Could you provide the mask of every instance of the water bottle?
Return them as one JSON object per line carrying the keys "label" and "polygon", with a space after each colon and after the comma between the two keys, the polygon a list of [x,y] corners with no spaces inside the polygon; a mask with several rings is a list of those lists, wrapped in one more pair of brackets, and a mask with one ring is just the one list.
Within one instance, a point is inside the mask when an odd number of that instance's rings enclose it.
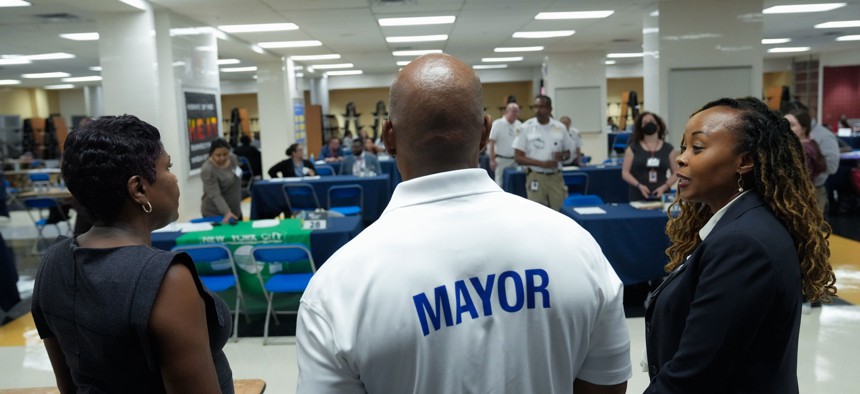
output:
{"label": "water bottle", "polygon": [[610,152],[610,162],[613,166],[618,164],[618,157],[617,153],[613,147]]}
{"label": "water bottle", "polygon": [[315,163],[315,158],[313,153],[311,153],[310,156],[309,160],[311,163]]}

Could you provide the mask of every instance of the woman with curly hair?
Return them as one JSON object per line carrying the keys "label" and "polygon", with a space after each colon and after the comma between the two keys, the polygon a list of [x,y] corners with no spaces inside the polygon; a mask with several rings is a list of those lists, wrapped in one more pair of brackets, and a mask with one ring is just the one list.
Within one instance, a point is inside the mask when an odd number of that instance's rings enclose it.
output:
{"label": "woman with curly hair", "polygon": [[744,392],[767,393],[797,393],[797,351],[802,297],[828,302],[836,292],[834,275],[828,261],[830,228],[816,207],[815,194],[806,170],[803,149],[785,119],[755,98],[719,99],[707,104],[690,118],[685,129],[678,158],[679,198],[673,203],[680,206],[680,214],[666,225],[671,242],[666,270],[671,273],[647,300],[646,321],[647,360],[651,383],[645,393],[725,393]]}

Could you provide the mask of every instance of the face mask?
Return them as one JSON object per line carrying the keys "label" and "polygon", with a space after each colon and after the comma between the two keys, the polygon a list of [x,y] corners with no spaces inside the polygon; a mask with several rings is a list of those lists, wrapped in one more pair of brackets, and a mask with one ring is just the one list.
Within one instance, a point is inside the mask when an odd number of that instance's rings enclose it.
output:
{"label": "face mask", "polygon": [[657,131],[657,126],[653,123],[646,123],[642,128],[643,133],[647,135],[652,135],[656,133]]}

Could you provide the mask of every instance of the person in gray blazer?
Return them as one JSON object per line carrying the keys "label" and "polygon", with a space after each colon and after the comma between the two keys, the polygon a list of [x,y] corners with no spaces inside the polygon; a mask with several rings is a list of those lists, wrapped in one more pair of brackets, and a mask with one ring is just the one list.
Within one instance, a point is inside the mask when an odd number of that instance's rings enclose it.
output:
{"label": "person in gray blazer", "polygon": [[372,176],[378,175],[382,173],[381,167],[379,162],[377,156],[369,152],[364,151],[364,143],[361,137],[352,140],[350,148],[353,155],[345,157],[340,169],[340,175]]}
{"label": "person in gray blazer", "polygon": [[756,98],[720,99],[709,103],[691,117],[684,132],[678,158],[679,197],[673,204],[680,206],[680,213],[666,228],[672,244],[667,250],[669,276],[646,301],[646,326],[647,364],[651,382],[645,393],[798,393],[797,359],[802,297],[829,302],[836,292],[834,273],[828,261],[830,228],[818,210],[813,186],[806,172],[801,144],[784,119]]}

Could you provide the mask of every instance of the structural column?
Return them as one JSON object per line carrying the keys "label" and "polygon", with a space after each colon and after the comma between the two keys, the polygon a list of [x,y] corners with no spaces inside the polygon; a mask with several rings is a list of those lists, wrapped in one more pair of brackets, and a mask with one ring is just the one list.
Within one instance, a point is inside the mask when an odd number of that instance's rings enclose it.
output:
{"label": "structural column", "polygon": [[303,99],[297,88],[293,61],[287,58],[281,58],[280,60],[262,63],[258,64],[257,75],[259,114],[260,118],[260,133],[261,151],[263,171],[267,171],[271,166],[282,160],[286,159],[285,151],[292,143],[296,142],[296,120],[295,111],[297,105],[304,109]]}

